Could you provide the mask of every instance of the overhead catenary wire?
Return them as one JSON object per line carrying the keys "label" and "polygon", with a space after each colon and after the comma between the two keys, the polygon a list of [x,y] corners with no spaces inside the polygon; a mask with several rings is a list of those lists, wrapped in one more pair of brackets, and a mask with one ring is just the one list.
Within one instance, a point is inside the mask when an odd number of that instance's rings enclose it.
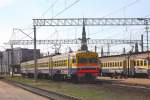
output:
{"label": "overhead catenary wire", "polygon": [[120,8],[109,13],[103,16],[104,17],[102,18],[107,17],[116,13],[120,11],[125,9],[126,8],[130,7],[140,1],[141,0],[136,0]]}
{"label": "overhead catenary wire", "polygon": [[47,14],[50,9],[52,9],[59,0],[55,0],[53,4],[52,2],[52,6],[51,4],[46,11],[42,14],[42,16],[43,18],[45,14]]}
{"label": "overhead catenary wire", "polygon": [[56,17],[64,12],[72,7],[80,1],[81,0],[76,0],[76,1],[69,5],[70,6],[64,7],[66,8],[57,13],[54,17]]}

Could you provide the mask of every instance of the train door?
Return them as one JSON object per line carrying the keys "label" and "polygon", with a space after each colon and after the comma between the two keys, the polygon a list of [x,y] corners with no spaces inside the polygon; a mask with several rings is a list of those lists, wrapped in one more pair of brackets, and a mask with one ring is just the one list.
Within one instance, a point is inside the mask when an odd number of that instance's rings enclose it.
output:
{"label": "train door", "polygon": [[52,78],[53,74],[53,68],[54,64],[51,56],[49,59],[49,65],[48,63],[49,67],[48,65],[49,69],[49,74]]}
{"label": "train door", "polygon": [[130,60],[129,67],[129,75],[132,75],[132,77],[135,73],[135,67],[134,69],[135,64],[134,60]]}
{"label": "train door", "polygon": [[129,60],[124,60],[123,63],[123,74],[126,75],[127,75],[128,69],[128,63],[127,65],[128,61]]}
{"label": "train door", "polygon": [[71,57],[69,53],[68,58],[68,64],[67,65],[68,69],[68,73],[67,77],[70,77],[71,75],[71,67],[72,65],[71,64],[72,60],[71,62]]}

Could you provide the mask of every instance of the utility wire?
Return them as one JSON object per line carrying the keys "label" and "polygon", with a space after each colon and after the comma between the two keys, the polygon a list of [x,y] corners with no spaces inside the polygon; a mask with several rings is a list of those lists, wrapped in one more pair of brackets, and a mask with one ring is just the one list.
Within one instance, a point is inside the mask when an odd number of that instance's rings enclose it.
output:
{"label": "utility wire", "polygon": [[56,17],[64,12],[73,6],[81,0],[76,0],[76,1],[72,3],[72,4],[67,7],[64,7],[66,8],[57,13],[54,17]]}
{"label": "utility wire", "polygon": [[114,14],[115,13],[119,12],[119,11],[127,8],[130,7],[140,1],[141,0],[136,0],[132,2],[118,9],[107,14],[102,17],[106,17]]}
{"label": "utility wire", "polygon": [[42,18],[45,14],[47,14],[48,11],[55,6],[55,5],[58,1],[59,0],[55,0],[53,4],[42,14]]}

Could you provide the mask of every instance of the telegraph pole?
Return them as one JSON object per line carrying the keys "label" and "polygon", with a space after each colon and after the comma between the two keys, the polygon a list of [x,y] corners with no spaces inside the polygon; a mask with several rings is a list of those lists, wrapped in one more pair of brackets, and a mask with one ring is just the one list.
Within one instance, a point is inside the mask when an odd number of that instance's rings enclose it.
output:
{"label": "telegraph pole", "polygon": [[34,80],[36,83],[37,79],[37,62],[36,49],[36,26],[34,24]]}

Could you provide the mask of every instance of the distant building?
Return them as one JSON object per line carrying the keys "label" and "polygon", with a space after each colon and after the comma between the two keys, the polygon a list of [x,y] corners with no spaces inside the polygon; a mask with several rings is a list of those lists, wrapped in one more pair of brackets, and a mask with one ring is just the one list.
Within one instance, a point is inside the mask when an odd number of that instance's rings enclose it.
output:
{"label": "distant building", "polygon": [[[4,72],[8,74],[8,73],[13,71],[12,70],[13,67],[15,72],[19,72],[20,70],[20,63],[26,61],[35,59],[34,58],[34,49],[18,48],[14,48],[12,53],[12,49],[7,49],[3,52],[0,53],[1,54],[0,57],[0,66],[1,64],[0,68],[0,72],[1,72],[5,73]],[[37,49],[36,54],[37,54],[37,58],[40,58],[40,51],[41,50]]]}

